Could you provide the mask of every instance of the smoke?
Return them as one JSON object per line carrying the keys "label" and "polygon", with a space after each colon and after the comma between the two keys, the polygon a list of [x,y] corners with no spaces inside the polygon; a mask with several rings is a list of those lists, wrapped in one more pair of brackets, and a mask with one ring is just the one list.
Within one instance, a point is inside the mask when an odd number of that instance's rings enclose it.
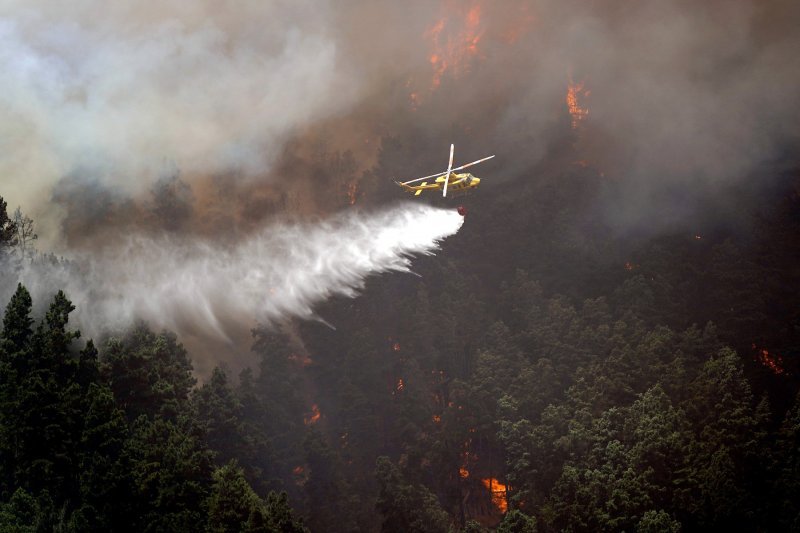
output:
{"label": "smoke", "polygon": [[51,220],[47,202],[56,183],[68,176],[91,177],[123,194],[135,197],[150,190],[150,185],[175,166],[191,178],[235,171],[248,178],[266,173],[287,137],[303,126],[342,110],[358,96],[359,81],[339,55],[335,36],[327,21],[334,18],[325,2],[241,2],[233,4],[171,0],[154,5],[124,0],[113,5],[90,1],[75,2],[68,6],[54,1],[3,2],[0,8],[0,76],[5,84],[0,99],[0,174],[14,186],[4,192],[11,202],[24,205],[42,224]]}
{"label": "smoke", "polygon": [[[752,178],[754,168],[798,145],[800,65],[795,58],[800,36],[795,27],[800,8],[794,0],[635,1],[629,0],[511,0],[501,3],[478,0],[343,2],[316,1],[234,2],[167,0],[156,5],[126,0],[112,3],[8,0],[0,5],[0,75],[5,82],[0,98],[0,174],[9,205],[21,205],[42,227],[43,242],[57,243],[60,221],[93,198],[74,205],[52,204],[54,190],[70,190],[72,180],[95,181],[99,191],[140,201],[164,175],[176,168],[198,196],[212,178],[231,175],[238,189],[288,188],[307,212],[319,208],[307,198],[319,180],[319,172],[300,172],[315,142],[355,153],[360,171],[369,167],[383,136],[426,138],[427,153],[417,153],[408,170],[426,172],[429,160],[440,164],[440,148],[456,140],[459,153],[496,153],[504,163],[498,181],[531,171],[564,136],[566,87],[571,79],[584,85],[587,117],[577,135],[578,157],[622,184],[606,213],[622,224],[637,225],[649,213],[683,215],[692,198],[716,194]],[[215,198],[201,198],[211,210]]]}
{"label": "smoke", "polygon": [[433,253],[442,239],[458,232],[463,220],[455,211],[414,204],[401,204],[382,211],[370,213],[350,212],[313,223],[278,223],[267,226],[241,242],[226,246],[199,240],[131,236],[92,255],[71,257],[68,263],[38,263],[21,272],[19,280],[29,288],[38,302],[47,301],[57,289],[63,289],[76,306],[75,322],[85,332],[94,337],[103,330],[123,328],[138,319],[188,335],[228,340],[228,328],[280,321],[290,317],[314,318],[314,304],[335,296],[355,297],[369,275],[388,271],[409,272],[411,255]]}
{"label": "smoke", "polygon": [[[123,323],[137,316],[183,331],[204,328],[224,338],[230,322],[312,315],[313,303],[334,294],[353,295],[369,272],[407,268],[406,254],[429,251],[435,240],[458,229],[433,218],[436,211],[391,210],[392,215],[346,215],[326,221],[271,226],[268,219],[288,213],[313,218],[348,207],[381,203],[389,177],[418,177],[442,168],[448,143],[455,142],[457,163],[495,153],[498,159],[477,171],[486,189],[516,179],[519,184],[561,175],[577,159],[595,171],[607,194],[591,207],[623,231],[644,233],[676,228],[710,203],[736,198],[740,185],[758,188],[770,181],[756,172],[764,162],[795,152],[800,138],[800,33],[796,28],[800,7],[796,0],[597,0],[545,0],[337,1],[115,1],[8,0],[0,4],[0,195],[36,220],[40,244],[78,262],[79,276],[71,267],[28,282],[68,288],[85,324]],[[584,118],[573,128],[565,100],[569,83],[580,83]],[[414,225],[430,219],[431,234]]]}

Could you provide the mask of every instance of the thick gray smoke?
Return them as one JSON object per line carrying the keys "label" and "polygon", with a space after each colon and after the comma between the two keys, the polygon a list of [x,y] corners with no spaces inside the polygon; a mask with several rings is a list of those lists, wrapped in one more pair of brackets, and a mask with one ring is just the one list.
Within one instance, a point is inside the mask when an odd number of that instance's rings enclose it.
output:
{"label": "thick gray smoke", "polygon": [[0,78],[4,79],[0,99],[0,172],[5,196],[12,205],[22,204],[52,234],[51,215],[46,203],[56,182],[68,175],[88,173],[128,195],[141,195],[167,169],[177,164],[186,177],[236,171],[247,177],[265,173],[288,135],[301,127],[340,111],[356,99],[360,83],[338,53],[336,40],[329,25],[332,15],[326,2],[185,2],[178,0],[150,3],[123,0],[115,3],[95,2],[13,1],[0,2]]}
{"label": "thick gray smoke", "polygon": [[[442,239],[457,232],[464,219],[454,211],[416,204],[401,204],[372,214],[351,212],[311,224],[273,224],[232,246],[220,246],[197,240],[130,236],[92,256],[73,257],[68,265],[35,265],[22,271],[19,280],[29,288],[38,302],[46,301],[58,289],[63,289],[76,306],[75,318],[78,326],[92,337],[103,330],[123,328],[137,319],[144,319],[153,325],[195,335],[228,339],[227,324],[253,326],[256,322],[267,323],[293,317],[312,318],[314,305],[333,296],[355,297],[369,275],[388,271],[409,272],[411,255],[433,253]],[[11,294],[3,294],[3,300],[7,301]]]}
{"label": "thick gray smoke", "polygon": [[59,212],[49,203],[55,184],[67,176],[93,176],[101,185],[135,197],[147,193],[158,178],[176,166],[190,185],[201,178],[223,173],[293,187],[314,177],[275,175],[275,163],[289,139],[335,124],[322,139],[341,147],[364,151],[366,133],[397,135],[412,128],[436,132],[435,154],[457,136],[477,145],[472,152],[500,152],[506,174],[529,168],[547,154],[557,123],[565,114],[565,91],[570,80],[583,85],[580,104],[587,112],[579,133],[584,160],[627,185],[623,206],[631,223],[658,204],[680,210],[693,190],[709,192],[751,178],[754,167],[797,145],[800,108],[800,65],[798,61],[800,6],[795,0],[654,1],[512,0],[500,3],[477,0],[342,2],[315,1],[231,2],[166,0],[162,2],[9,0],[0,3],[0,121],[2,193],[12,206],[20,205],[39,222],[45,242],[54,242]]}
{"label": "thick gray smoke", "polygon": [[[369,203],[377,182],[393,176],[415,177],[439,169],[448,143],[457,142],[457,157],[499,155],[486,185],[513,179],[536,180],[543,160],[555,176],[576,159],[615,186],[598,210],[624,230],[658,231],[703,208],[704,199],[733,197],[736,185],[753,182],[760,164],[797,149],[800,127],[799,3],[795,0],[598,0],[528,0],[296,1],[101,1],[5,0],[0,7],[0,195],[37,220],[40,247],[71,257],[77,244],[93,259],[83,264],[82,277],[63,280],[87,321],[102,317],[122,322],[138,315],[177,329],[200,323],[224,336],[226,319],[248,312],[271,319],[285,315],[310,316],[313,301],[357,289],[367,273],[403,265],[403,254],[425,251],[440,234],[434,233],[408,247],[376,230],[375,217],[251,232],[267,214],[284,211],[312,215],[339,209],[349,202]],[[580,118],[568,115],[567,88],[576,85]],[[369,243],[379,235],[386,240],[374,242],[395,251],[383,257]],[[151,239],[153,226],[171,230],[171,238]],[[397,139],[395,152],[378,150],[386,138]],[[378,171],[358,179],[378,160]],[[180,182],[163,179],[179,172]]]}

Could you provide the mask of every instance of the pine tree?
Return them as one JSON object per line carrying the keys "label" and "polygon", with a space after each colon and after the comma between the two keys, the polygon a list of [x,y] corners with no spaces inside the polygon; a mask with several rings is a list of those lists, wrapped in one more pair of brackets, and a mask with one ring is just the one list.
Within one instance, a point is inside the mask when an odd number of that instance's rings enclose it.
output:
{"label": "pine tree", "polygon": [[16,244],[17,234],[17,227],[13,220],[8,216],[7,207],[7,203],[0,195],[0,261],[4,260],[9,253],[11,248]]}

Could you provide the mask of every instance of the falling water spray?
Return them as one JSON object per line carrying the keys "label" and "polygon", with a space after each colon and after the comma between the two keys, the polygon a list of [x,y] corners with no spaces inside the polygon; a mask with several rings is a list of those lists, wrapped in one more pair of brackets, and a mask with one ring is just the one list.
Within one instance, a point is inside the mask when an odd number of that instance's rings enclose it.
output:
{"label": "falling water spray", "polygon": [[388,271],[409,272],[412,256],[436,252],[441,240],[457,232],[464,220],[456,211],[404,202],[384,210],[369,213],[353,211],[312,223],[273,223],[231,247],[200,240],[130,236],[116,244],[89,255],[71,257],[66,265],[33,265],[21,271],[18,280],[28,286],[37,301],[46,301],[57,289],[63,289],[76,306],[75,321],[86,333],[97,335],[102,329],[119,329],[141,318],[155,326],[227,339],[225,322],[269,323],[293,317],[313,318],[315,305],[333,296],[355,297],[370,275]]}

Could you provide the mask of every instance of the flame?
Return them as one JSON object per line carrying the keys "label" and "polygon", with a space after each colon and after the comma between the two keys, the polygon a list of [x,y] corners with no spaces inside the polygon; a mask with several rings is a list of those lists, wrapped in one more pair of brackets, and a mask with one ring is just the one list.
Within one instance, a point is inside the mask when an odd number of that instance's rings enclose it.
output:
{"label": "flame", "polygon": [[489,477],[481,480],[483,484],[491,493],[492,502],[502,513],[506,513],[508,508],[507,499],[507,485],[500,483],[497,479]]}
{"label": "flame", "polygon": [[396,391],[401,392],[404,388],[404,383],[402,378],[399,378],[396,387]]}
{"label": "flame", "polygon": [[433,415],[432,417],[432,421],[435,423],[440,423],[441,421],[441,416],[439,415]]}
{"label": "flame", "polygon": [[304,423],[307,425],[312,425],[316,423],[320,418],[321,414],[319,410],[318,406],[316,403],[312,405],[311,415],[304,418]]}
{"label": "flame", "polygon": [[301,487],[307,482],[308,478],[307,474],[306,474],[304,466],[298,465],[292,469],[292,473],[294,476],[294,481],[295,485]]}
{"label": "flame", "polygon": [[420,97],[418,93],[416,92],[411,92],[409,95],[409,100],[411,104],[411,107],[412,111],[416,111],[418,109],[420,102]]}
{"label": "flame", "polygon": [[306,354],[298,354],[292,353],[288,358],[289,360],[294,362],[302,366],[302,367],[306,367],[310,366],[313,362],[311,358]]}
{"label": "flame", "polygon": [[358,186],[357,182],[352,182],[348,184],[347,194],[349,203],[351,206],[355,204],[358,196]]}
{"label": "flame", "polygon": [[[445,0],[442,5],[440,18],[431,24],[423,33],[423,38],[430,44],[427,59],[431,73],[427,88],[423,90],[414,87],[413,78],[406,85],[409,90],[409,99],[411,110],[416,111],[424,97],[439,88],[444,78],[457,79],[469,73],[476,60],[485,59],[484,44],[487,40],[487,28],[491,26],[486,19],[484,5],[495,6],[481,0]],[[534,23],[535,19],[527,2],[517,2],[518,7],[513,14],[498,26],[491,29],[492,38],[497,42],[513,45]],[[504,12],[510,8],[504,4]]]}
{"label": "flame", "polygon": [[577,129],[580,122],[584,120],[589,114],[589,109],[581,105],[581,100],[590,96],[590,91],[585,88],[585,82],[573,83],[571,76],[568,83],[566,98],[566,102],[569,113],[571,117],[571,121],[572,129]]}
{"label": "flame", "polygon": [[392,346],[392,350],[396,352],[398,352],[401,350],[401,346],[399,342],[394,342]]}
{"label": "flame", "polygon": [[785,369],[783,365],[783,358],[777,354],[772,354],[765,348],[758,349],[754,343],[752,346],[756,351],[755,360],[770,370],[776,375],[780,375],[785,373]]}
{"label": "flame", "polygon": [[426,37],[431,41],[432,49],[429,59],[433,73],[431,84],[431,90],[438,88],[444,75],[449,72],[456,78],[469,71],[471,58],[478,55],[480,42],[485,32],[481,23],[481,6],[474,2],[465,12],[454,5],[445,5],[447,14],[430,27],[426,33]]}
{"label": "flame", "polygon": [[639,265],[629,261],[624,264],[624,266],[625,270],[630,271],[632,271],[638,268],[640,266]]}
{"label": "flame", "polygon": [[695,240],[701,240],[702,238],[703,237],[699,234],[695,234],[694,237]]}
{"label": "flame", "polygon": [[463,445],[465,449],[461,454],[462,463],[459,469],[459,474],[462,479],[466,479],[469,475],[469,471],[468,466],[470,466],[476,462],[478,458],[477,454],[470,453],[469,448],[471,445],[472,439],[468,439]]}

